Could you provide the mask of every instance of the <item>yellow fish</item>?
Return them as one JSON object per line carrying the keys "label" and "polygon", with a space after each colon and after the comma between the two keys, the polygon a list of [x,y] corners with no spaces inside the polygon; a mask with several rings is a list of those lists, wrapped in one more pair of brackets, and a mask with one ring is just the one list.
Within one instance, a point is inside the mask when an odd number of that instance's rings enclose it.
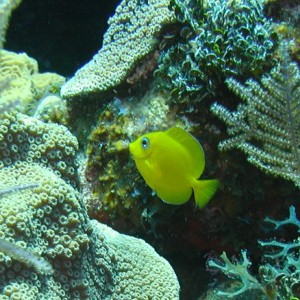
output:
{"label": "yellow fish", "polygon": [[181,128],[173,127],[166,131],[162,131],[154,132],[143,135],[129,145],[129,149],[134,159],[138,170],[146,182],[157,194],[164,202],[171,204],[182,204],[188,201],[194,191],[195,202],[201,208],[205,206],[216,191],[219,185],[219,180],[198,180],[204,169],[205,163],[205,156],[201,145],[193,136]]}

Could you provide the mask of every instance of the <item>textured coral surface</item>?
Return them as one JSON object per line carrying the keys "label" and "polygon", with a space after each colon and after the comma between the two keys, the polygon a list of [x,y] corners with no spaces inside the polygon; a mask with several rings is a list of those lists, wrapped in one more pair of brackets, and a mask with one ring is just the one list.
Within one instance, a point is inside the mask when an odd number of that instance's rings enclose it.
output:
{"label": "textured coral surface", "polygon": [[132,0],[123,0],[117,8],[114,16],[109,19],[109,28],[103,39],[103,46],[93,59],[76,73],[74,77],[63,86],[61,92],[63,97],[69,97],[79,96],[83,94],[98,93],[106,90],[120,84],[133,69],[138,61],[144,57],[152,51],[157,43],[156,39],[161,30],[163,25],[171,23],[175,20],[173,12],[168,7],[170,0],[152,0],[148,1]]}
{"label": "textured coral surface", "polygon": [[0,106],[18,100],[18,110],[25,113],[28,113],[38,105],[38,101],[48,94],[53,93],[58,93],[61,86],[65,81],[65,78],[57,74],[48,72],[46,73],[38,73],[38,64],[36,60],[30,57],[25,53],[21,53],[19,54],[2,49],[0,49],[0,99],[1,97]]}
{"label": "textured coral surface", "polygon": [[[81,194],[74,188],[77,184],[77,166],[75,155],[78,147],[76,138],[62,125],[47,124],[12,110],[1,115],[0,123],[1,133],[0,146],[1,150],[0,187],[0,238],[17,245],[11,256],[9,251],[0,254],[0,299],[58,299],[179,299],[179,285],[175,274],[168,262],[157,254],[152,247],[141,240],[120,234],[105,226],[89,219],[86,212]],[[45,271],[42,260],[34,264],[29,262],[35,257],[40,257],[48,262],[54,271],[52,275]],[[13,254],[19,251],[17,247],[24,248],[23,256]],[[31,254],[26,256],[26,251]]]}
{"label": "textured coral surface", "polygon": [[11,14],[14,9],[21,3],[21,0],[1,0],[0,3],[0,48],[2,48],[5,41],[5,38],[6,32]]}
{"label": "textured coral surface", "polygon": [[55,124],[46,124],[36,119],[20,113],[12,112],[0,117],[0,167],[9,166],[18,161],[25,161],[29,163],[36,162],[45,166],[51,167],[54,172],[75,186],[78,181],[77,176],[77,163],[75,155],[78,148],[78,143],[76,138],[70,133],[66,127]]}

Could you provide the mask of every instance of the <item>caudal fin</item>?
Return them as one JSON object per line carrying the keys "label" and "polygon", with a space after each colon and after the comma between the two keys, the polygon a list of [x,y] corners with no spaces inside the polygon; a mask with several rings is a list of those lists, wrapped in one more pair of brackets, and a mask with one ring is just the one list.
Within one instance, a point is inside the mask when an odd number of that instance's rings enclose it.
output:
{"label": "caudal fin", "polygon": [[197,180],[193,186],[195,201],[198,207],[202,208],[207,205],[207,204],[212,197],[215,193],[219,186],[219,181],[214,179],[210,180]]}

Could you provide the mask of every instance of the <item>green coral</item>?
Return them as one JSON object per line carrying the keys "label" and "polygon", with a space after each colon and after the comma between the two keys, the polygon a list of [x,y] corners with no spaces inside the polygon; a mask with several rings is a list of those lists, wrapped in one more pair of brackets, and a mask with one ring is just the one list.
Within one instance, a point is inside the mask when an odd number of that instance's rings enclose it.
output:
{"label": "green coral", "polygon": [[242,76],[256,76],[262,73],[266,67],[270,66],[273,60],[272,56],[276,43],[275,33],[272,27],[272,22],[265,17],[263,11],[263,5],[261,0],[234,0],[230,1],[212,0],[203,1],[187,0],[173,0],[172,4],[177,16],[183,27],[180,33],[179,43],[173,46],[162,54],[158,69],[155,73],[157,77],[162,79],[160,83],[162,87],[166,87],[171,90],[173,95],[180,96],[200,91],[204,94],[208,92],[213,93],[216,85],[229,76],[235,75]]}
{"label": "green coral", "polygon": [[153,51],[158,42],[157,38],[162,30],[163,26],[175,22],[174,13],[168,8],[170,0],[151,0],[147,1],[141,0],[123,0],[116,9],[115,15],[108,20],[109,27],[103,38],[103,46],[90,62],[76,72],[75,76],[68,81],[62,88],[61,93],[63,97],[70,98],[78,96],[97,93],[105,91],[122,83],[126,78],[134,69],[138,62],[148,54]]}
{"label": "green coral", "polygon": [[13,111],[3,113],[0,122],[1,165],[0,170],[0,299],[56,300],[79,299],[135,299],[139,300],[150,299],[179,299],[179,285],[175,274],[168,262],[157,254],[154,249],[143,241],[136,238],[123,235],[95,221],[90,220],[85,209],[83,196],[75,189],[77,181],[77,165],[75,157],[78,144],[76,138],[62,125],[47,124],[12,110]]}
{"label": "green coral", "polygon": [[48,261],[54,269],[54,274],[44,274],[43,270],[37,270],[13,255],[0,253],[0,299],[16,299],[22,295],[26,295],[26,299],[121,299],[178,299],[179,287],[175,274],[166,260],[157,255],[153,248],[141,240],[120,234],[96,221],[90,221],[82,204],[81,195],[75,189],[58,177],[50,170],[37,164],[23,162],[19,162],[12,166],[5,167],[0,170],[0,189],[6,190],[12,187],[23,186],[33,182],[38,185],[30,189],[23,189],[22,193],[18,192],[2,193],[0,200],[0,239],[4,239]]}
{"label": "green coral", "polygon": [[260,83],[253,80],[248,80],[244,85],[232,78],[227,80],[228,87],[236,93],[240,97],[243,102],[239,104],[236,111],[231,111],[219,104],[215,103],[211,108],[212,112],[225,122],[228,127],[228,132],[230,138],[220,143],[220,149],[226,149],[237,148],[243,151],[247,156],[248,161],[264,171],[273,175],[282,177],[293,182],[299,187],[300,185],[300,121],[299,117],[300,111],[300,72],[298,66],[294,63],[287,63],[283,62],[262,78]]}
{"label": "green coral", "polygon": [[57,175],[61,176],[65,180],[75,186],[78,182],[77,177],[77,161],[75,156],[78,148],[78,143],[76,138],[69,132],[67,128],[61,125],[53,124],[46,124],[36,119],[20,113],[14,112],[4,114],[0,120],[0,167],[9,166],[17,161],[26,161],[29,163],[35,162],[52,168]]}
{"label": "green coral", "polygon": [[0,0],[0,48],[3,48],[3,45],[5,41],[5,37],[10,17],[14,9],[16,9],[21,2],[21,0]]}
{"label": "green coral", "polygon": [[5,50],[0,49],[0,87],[1,85],[0,94],[0,107],[4,105],[9,105],[9,103],[13,103],[17,100],[19,105],[14,107],[19,111],[28,114],[37,107],[41,99],[50,93],[58,93],[62,84],[65,82],[65,78],[55,73],[38,73],[38,62],[24,53],[19,54]]}

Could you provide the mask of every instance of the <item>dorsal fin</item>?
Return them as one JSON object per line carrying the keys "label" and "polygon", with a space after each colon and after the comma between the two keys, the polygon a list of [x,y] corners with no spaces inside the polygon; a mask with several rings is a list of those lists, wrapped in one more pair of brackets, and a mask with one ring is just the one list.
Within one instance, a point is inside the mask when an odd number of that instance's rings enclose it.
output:
{"label": "dorsal fin", "polygon": [[199,178],[203,171],[205,166],[205,157],[203,149],[201,145],[191,134],[187,132],[183,129],[179,127],[172,127],[166,131],[166,135],[167,134],[182,145],[190,154],[193,161],[193,163],[195,167],[193,170],[193,175],[196,179]]}

